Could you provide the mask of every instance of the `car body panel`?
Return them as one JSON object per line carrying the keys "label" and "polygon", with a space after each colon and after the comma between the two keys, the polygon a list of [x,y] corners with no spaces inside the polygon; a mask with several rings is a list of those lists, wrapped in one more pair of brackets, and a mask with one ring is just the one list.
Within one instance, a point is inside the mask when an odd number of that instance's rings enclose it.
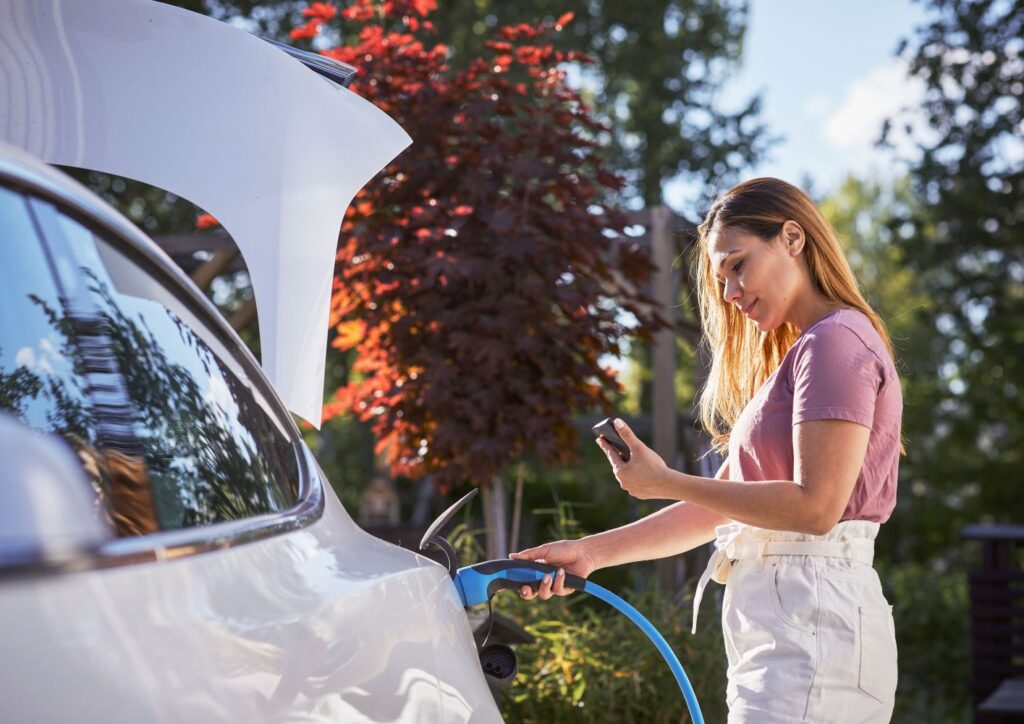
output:
{"label": "car body panel", "polygon": [[435,562],[376,539],[357,527],[329,489],[322,518],[306,528],[221,550],[148,562],[74,572],[25,575],[0,582],[0,620],[5,621],[0,706],[5,721],[368,721],[501,721],[476,657],[469,624],[446,570]]}
{"label": "car body panel", "polygon": [[148,0],[2,0],[0,10],[0,138],[51,163],[109,172],[148,183],[186,198],[212,213],[232,236],[246,261],[258,305],[264,369],[288,408],[319,428],[321,419],[329,308],[338,233],[347,205],[361,187],[412,141],[391,118],[364,99],[309,69],[279,49],[238,28],[183,9]]}

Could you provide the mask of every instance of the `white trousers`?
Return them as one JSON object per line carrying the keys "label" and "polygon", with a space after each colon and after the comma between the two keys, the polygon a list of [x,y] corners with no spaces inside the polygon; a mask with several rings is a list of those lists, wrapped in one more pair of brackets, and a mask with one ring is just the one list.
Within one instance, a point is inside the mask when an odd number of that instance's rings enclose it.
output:
{"label": "white trousers", "polygon": [[730,724],[821,723],[873,723],[890,721],[894,705],[897,677],[897,653],[892,608],[884,597],[878,576],[871,564],[878,523],[867,521],[844,521],[822,536],[756,528],[734,522],[717,528],[716,549],[694,597],[694,632],[700,600],[709,578],[727,584],[723,598],[722,625],[728,661],[727,700]]}

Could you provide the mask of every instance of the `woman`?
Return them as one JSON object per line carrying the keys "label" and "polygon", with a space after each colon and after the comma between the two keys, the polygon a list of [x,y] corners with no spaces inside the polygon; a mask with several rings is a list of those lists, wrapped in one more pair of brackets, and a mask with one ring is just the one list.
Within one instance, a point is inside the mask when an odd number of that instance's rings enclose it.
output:
{"label": "woman", "polygon": [[697,247],[698,291],[702,322],[714,360],[700,401],[702,419],[718,451],[727,455],[714,480],[673,471],[620,420],[615,425],[632,452],[627,464],[603,438],[599,441],[622,488],[636,498],[682,500],[632,524],[578,540],[555,542],[512,554],[512,558],[539,560],[560,567],[553,580],[547,577],[536,594],[524,587],[523,598],[565,595],[564,571],[585,577],[603,567],[679,554],[715,539],[716,550],[694,596],[694,632],[701,593],[709,577],[725,584],[722,620],[728,663],[729,722],[884,722],[890,719],[894,704],[897,654],[892,613],[872,564],[874,537],[894,507],[901,440],[902,397],[890,341],[882,322],[865,301],[832,230],[812,201],[802,191],[778,179],[762,178],[739,184],[717,200],[700,226]]}

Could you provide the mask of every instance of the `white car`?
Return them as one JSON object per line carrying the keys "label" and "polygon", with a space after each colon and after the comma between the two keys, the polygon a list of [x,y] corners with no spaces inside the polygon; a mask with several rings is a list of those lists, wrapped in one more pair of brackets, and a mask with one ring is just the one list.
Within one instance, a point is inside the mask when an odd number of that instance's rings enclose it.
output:
{"label": "white car", "polygon": [[[91,138],[88,89],[99,66],[85,42],[133,44],[140,37],[100,18],[91,26],[82,14],[121,4],[137,22],[173,12],[197,39],[212,20],[193,21],[176,8],[131,0],[0,1],[0,140],[0,241],[0,622],[0,722],[94,721],[133,722],[335,721],[500,722],[465,611],[445,567],[373,537],[356,526],[327,483],[288,413],[311,400],[309,386],[280,388],[308,359],[279,356],[269,377],[212,305],[151,240],[90,191],[11,143],[53,162],[62,147],[108,159],[120,138],[107,126],[99,156]],[[18,100],[33,97],[32,63],[49,56],[31,38],[56,16],[57,61],[73,60],[79,115]],[[296,319],[280,300],[291,280],[275,280],[277,295],[257,292],[265,356],[289,348],[286,329]],[[263,198],[257,204],[275,207],[278,221],[289,219],[288,200]],[[291,64],[283,74],[312,73],[270,45],[254,40]],[[259,253],[244,232],[235,236],[248,260]],[[347,183],[351,194],[367,179],[365,165]],[[218,198],[193,199],[217,213]],[[31,120],[38,110],[48,121],[42,132]]]}

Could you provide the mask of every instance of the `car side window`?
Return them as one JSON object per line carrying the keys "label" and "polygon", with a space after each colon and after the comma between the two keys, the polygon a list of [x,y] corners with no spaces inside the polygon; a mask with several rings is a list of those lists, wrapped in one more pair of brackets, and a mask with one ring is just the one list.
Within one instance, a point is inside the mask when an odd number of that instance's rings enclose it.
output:
{"label": "car side window", "polygon": [[0,265],[0,411],[11,415],[38,432],[56,434],[63,438],[79,457],[96,495],[96,514],[107,518],[105,500],[109,489],[105,467],[99,464],[101,447],[82,363],[72,342],[73,327],[65,312],[53,271],[30,214],[26,198],[19,192],[0,186],[0,245],[3,261]]}
{"label": "car side window", "polygon": [[130,423],[140,448],[141,466],[132,479],[133,486],[148,489],[148,495],[134,494],[142,508],[151,505],[158,530],[194,527],[284,510],[294,505],[298,497],[298,453],[286,428],[258,387],[249,379],[242,357],[230,349],[233,342],[202,320],[206,312],[177,280],[128,244],[90,226],[47,203],[34,201],[32,205],[48,239],[57,238],[53,246],[62,285],[75,297],[87,299],[103,329],[133,412]]}

